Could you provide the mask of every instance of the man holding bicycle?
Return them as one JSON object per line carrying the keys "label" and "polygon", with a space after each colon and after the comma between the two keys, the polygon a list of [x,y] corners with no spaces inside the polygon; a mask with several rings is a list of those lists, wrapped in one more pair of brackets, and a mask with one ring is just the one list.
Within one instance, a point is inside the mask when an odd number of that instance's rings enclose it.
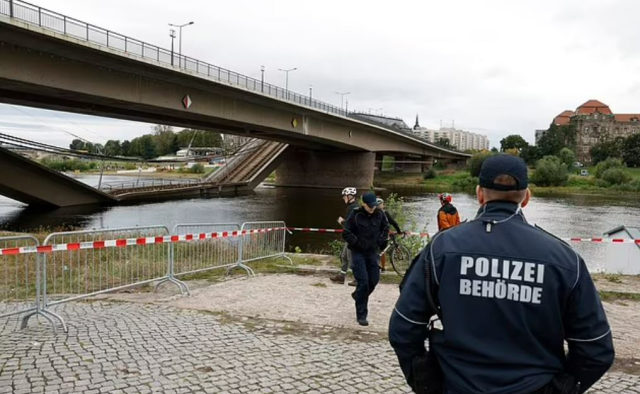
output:
{"label": "man holding bicycle", "polygon": [[347,219],[344,226],[343,237],[352,253],[352,269],[356,282],[356,289],[352,294],[356,308],[356,317],[359,324],[367,327],[368,303],[369,297],[374,290],[380,279],[380,270],[378,264],[378,251],[384,249],[388,242],[389,225],[385,214],[377,208],[378,204],[374,193],[369,192],[364,194],[362,198],[363,204],[361,208],[355,209]]}

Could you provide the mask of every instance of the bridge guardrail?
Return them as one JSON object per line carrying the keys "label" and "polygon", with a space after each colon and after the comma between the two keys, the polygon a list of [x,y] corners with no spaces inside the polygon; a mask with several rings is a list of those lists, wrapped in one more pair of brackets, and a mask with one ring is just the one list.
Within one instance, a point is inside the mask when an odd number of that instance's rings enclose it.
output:
{"label": "bridge guardrail", "polygon": [[324,112],[343,116],[347,116],[348,112],[333,105],[291,91],[263,81],[183,55],[178,54],[173,51],[90,24],[21,0],[0,0],[0,16],[5,16],[61,34],[135,56],[158,64],[169,65],[183,72],[187,72],[209,80],[244,89],[272,97],[276,99],[310,107]]}

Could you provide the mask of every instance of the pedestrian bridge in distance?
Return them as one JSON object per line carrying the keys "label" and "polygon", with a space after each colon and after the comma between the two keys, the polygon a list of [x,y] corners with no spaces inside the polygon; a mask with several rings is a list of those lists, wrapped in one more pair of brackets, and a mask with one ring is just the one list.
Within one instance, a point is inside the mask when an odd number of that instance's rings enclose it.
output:
{"label": "pedestrian bridge in distance", "polygon": [[278,184],[339,187],[346,184],[363,187],[372,185],[376,158],[383,154],[397,156],[420,163],[415,170],[420,171],[435,160],[451,163],[465,163],[469,155],[435,146],[411,134],[354,118],[339,108],[252,78],[185,56],[179,56],[165,49],[20,1],[0,0],[0,102],[70,112],[213,131],[273,141],[290,145],[276,172]]}

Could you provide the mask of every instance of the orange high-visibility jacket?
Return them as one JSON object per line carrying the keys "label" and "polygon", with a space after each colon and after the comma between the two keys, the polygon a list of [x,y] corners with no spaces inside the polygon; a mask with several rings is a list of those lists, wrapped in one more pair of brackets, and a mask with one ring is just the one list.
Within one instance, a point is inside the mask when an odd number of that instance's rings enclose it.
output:
{"label": "orange high-visibility jacket", "polygon": [[460,224],[460,218],[457,210],[451,203],[447,203],[440,208],[438,212],[438,227],[439,231],[445,230],[456,225]]}

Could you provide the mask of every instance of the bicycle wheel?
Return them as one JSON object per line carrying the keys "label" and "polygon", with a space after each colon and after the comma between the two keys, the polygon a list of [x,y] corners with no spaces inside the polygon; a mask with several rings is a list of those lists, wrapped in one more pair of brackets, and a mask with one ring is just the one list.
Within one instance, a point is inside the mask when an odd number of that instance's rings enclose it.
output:
{"label": "bicycle wheel", "polygon": [[411,256],[408,250],[405,246],[399,244],[396,248],[395,247],[390,255],[391,264],[399,276],[404,276],[409,267],[412,260]]}

